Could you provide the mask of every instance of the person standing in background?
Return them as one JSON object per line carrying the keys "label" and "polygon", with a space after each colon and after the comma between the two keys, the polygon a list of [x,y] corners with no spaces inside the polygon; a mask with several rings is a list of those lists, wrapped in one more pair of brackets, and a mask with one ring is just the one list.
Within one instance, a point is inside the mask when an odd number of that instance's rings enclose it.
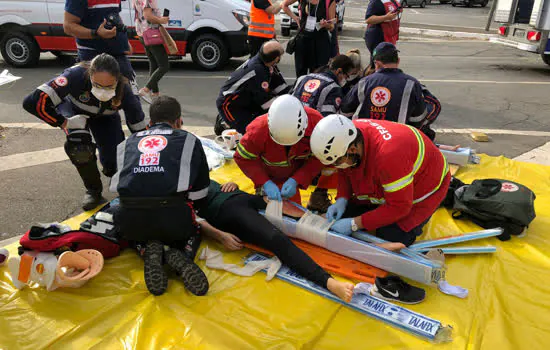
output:
{"label": "person standing in background", "polygon": [[[297,34],[296,49],[294,54],[295,62],[296,76],[299,77],[313,72],[317,69],[327,64],[331,56],[331,44],[330,33],[335,28],[336,16],[336,5],[335,0],[285,0],[283,4],[283,9],[293,20],[297,22],[300,29],[299,34]],[[297,1],[299,1],[300,19],[293,13],[289,6]]]}
{"label": "person standing in background", "polygon": [[274,3],[270,0],[250,0],[251,5],[250,8],[250,14],[251,20],[248,29],[248,41],[250,56],[251,58],[257,54],[263,43],[276,37],[275,30],[275,14],[279,13],[281,9],[281,3]]}
{"label": "person standing in background", "polygon": [[162,17],[157,4],[157,0],[132,0],[132,5],[134,12],[134,18],[136,31],[140,41],[144,47],[149,61],[149,71],[150,75],[145,87],[139,90],[139,94],[148,104],[152,103],[152,98],[160,96],[158,83],[163,76],[169,71],[169,61],[167,52],[163,44],[153,45],[146,45],[143,39],[143,35],[146,30],[156,28],[169,22],[169,17]]}
{"label": "person standing in background", "polygon": [[399,33],[400,21],[402,10],[401,4],[399,0],[370,0],[365,16],[366,23],[368,24],[364,37],[367,48],[371,54],[370,66],[374,68],[373,52],[377,45],[385,41],[395,45],[399,37]]}

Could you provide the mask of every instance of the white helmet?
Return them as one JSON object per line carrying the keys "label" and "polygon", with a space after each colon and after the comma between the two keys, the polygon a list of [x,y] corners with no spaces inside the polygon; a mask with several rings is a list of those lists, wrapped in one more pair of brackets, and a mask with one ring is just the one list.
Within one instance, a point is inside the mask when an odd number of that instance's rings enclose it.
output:
{"label": "white helmet", "polygon": [[270,107],[268,113],[268,125],[271,137],[275,142],[281,145],[288,146],[294,145],[301,140],[308,125],[308,119],[306,111],[300,101],[295,97],[291,95],[282,95],[275,100]]}
{"label": "white helmet", "polygon": [[357,129],[350,119],[342,115],[336,114],[332,114],[324,118],[315,126],[310,139],[310,146],[314,155],[325,165],[329,165],[333,163],[339,158],[345,155],[350,144],[356,139],[357,133]]}

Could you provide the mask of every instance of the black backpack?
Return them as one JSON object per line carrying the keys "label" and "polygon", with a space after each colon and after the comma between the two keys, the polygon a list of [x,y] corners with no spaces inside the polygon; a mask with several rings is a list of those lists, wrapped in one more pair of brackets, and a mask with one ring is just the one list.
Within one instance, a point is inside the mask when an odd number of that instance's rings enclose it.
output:
{"label": "black backpack", "polygon": [[505,230],[498,238],[503,241],[509,240],[511,235],[521,235],[536,216],[534,206],[535,194],[527,187],[512,181],[499,179],[489,179],[475,180],[471,185],[466,185],[456,178],[452,180],[448,195],[444,202],[444,206],[453,210],[453,219],[465,218],[486,229],[500,227]]}

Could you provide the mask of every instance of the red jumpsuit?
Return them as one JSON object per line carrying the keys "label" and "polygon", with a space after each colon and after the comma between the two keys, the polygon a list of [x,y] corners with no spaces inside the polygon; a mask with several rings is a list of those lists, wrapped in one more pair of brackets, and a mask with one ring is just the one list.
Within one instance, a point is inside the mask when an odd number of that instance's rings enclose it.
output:
{"label": "red jumpsuit", "polygon": [[376,204],[378,207],[361,215],[362,224],[368,232],[395,223],[404,231],[408,232],[430,218],[446,195],[450,181],[449,169],[445,158],[435,145],[421,132],[410,126],[381,120],[360,119],[353,122],[364,137],[364,148],[361,163],[358,167],[339,170],[338,187],[338,197],[344,197],[359,205]]}
{"label": "red jumpsuit", "polygon": [[[246,176],[253,181],[255,188],[263,186],[267,181],[271,180],[280,187],[290,177],[294,178],[301,189],[306,189],[320,172],[323,167],[322,163],[313,156],[310,146],[310,136],[316,124],[323,118],[321,114],[312,108],[304,107],[308,116],[308,126],[302,139],[293,146],[282,146],[273,141],[269,132],[267,114],[258,117],[247,126],[245,135],[241,139],[234,156],[235,161]],[[298,190],[295,196],[290,199],[301,204],[300,194]]]}

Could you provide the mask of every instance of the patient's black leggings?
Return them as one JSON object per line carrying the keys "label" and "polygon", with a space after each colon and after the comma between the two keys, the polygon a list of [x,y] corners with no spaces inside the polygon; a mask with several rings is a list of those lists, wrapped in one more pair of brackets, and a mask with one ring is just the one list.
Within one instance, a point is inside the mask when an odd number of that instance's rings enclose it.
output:
{"label": "patient's black leggings", "polygon": [[222,205],[218,214],[215,218],[209,218],[210,224],[219,229],[233,234],[245,241],[257,245],[274,253],[281,261],[285,265],[305,278],[325,288],[327,287],[327,281],[331,276],[318,265],[305,253],[299,248],[282,232],[272,224],[257,211],[260,209],[265,209],[266,204],[261,196],[255,196],[247,194],[238,194],[226,200]]}

